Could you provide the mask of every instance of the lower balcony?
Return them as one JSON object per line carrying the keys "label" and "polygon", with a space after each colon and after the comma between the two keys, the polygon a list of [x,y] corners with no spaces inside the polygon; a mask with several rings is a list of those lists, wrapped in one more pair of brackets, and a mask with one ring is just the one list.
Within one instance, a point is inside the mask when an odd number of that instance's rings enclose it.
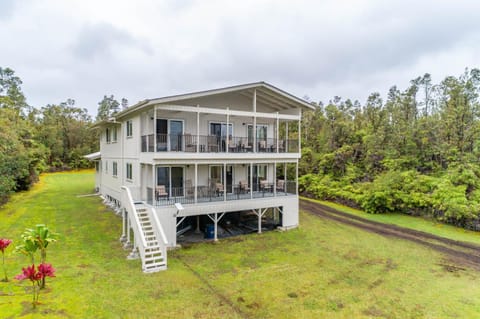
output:
{"label": "lower balcony", "polygon": [[250,187],[247,183],[241,183],[223,186],[223,184],[217,182],[213,182],[209,185],[178,187],[173,187],[157,186],[155,190],[147,188],[147,192],[154,192],[154,198],[149,197],[146,202],[152,205],[160,207],[173,205],[177,203],[186,204],[192,204],[212,202],[231,201],[251,199],[271,197],[280,197],[296,195],[296,191],[297,185],[295,181],[288,181],[278,180],[276,184],[263,181]]}

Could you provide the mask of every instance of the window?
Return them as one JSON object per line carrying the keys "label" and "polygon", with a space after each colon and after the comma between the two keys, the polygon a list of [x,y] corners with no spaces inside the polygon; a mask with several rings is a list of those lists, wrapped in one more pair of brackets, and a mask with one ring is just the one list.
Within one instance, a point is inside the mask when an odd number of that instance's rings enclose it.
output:
{"label": "window", "polygon": [[106,141],[108,143],[110,143],[111,139],[110,138],[110,129],[108,128],[107,127],[105,131]]}
{"label": "window", "polygon": [[117,127],[114,127],[112,130],[112,137],[111,139],[113,143],[116,143],[117,141]]}
{"label": "window", "polygon": [[117,162],[114,161],[112,164],[112,174],[115,178],[117,175],[117,169],[118,171],[117,166]]}
{"label": "window", "polygon": [[126,178],[127,180],[131,180],[133,179],[132,176],[133,175],[132,172],[132,165],[131,163],[127,163],[126,166]]}
{"label": "window", "polygon": [[128,120],[126,123],[126,136],[128,137],[132,137],[133,135],[133,127],[132,120]]}
{"label": "window", "polygon": [[108,161],[105,161],[105,173],[108,173]]}

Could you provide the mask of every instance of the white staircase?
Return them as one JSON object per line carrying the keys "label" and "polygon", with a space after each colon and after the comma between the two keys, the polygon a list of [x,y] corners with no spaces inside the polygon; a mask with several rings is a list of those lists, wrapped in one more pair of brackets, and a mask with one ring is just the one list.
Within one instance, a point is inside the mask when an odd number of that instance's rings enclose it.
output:
{"label": "white staircase", "polygon": [[127,212],[130,225],[134,235],[134,245],[132,253],[138,251],[142,262],[142,268],[143,272],[148,273],[156,272],[167,269],[167,242],[165,234],[154,209],[147,205],[134,203],[130,191],[127,187],[122,186],[122,205]]}
{"label": "white staircase", "polygon": [[145,239],[146,246],[143,248],[144,252],[142,260],[142,267],[144,272],[155,272],[167,269],[166,256],[162,253],[162,249],[155,233],[154,226],[150,218],[149,209],[145,207],[139,207],[136,204],[136,211],[140,225],[141,230]]}

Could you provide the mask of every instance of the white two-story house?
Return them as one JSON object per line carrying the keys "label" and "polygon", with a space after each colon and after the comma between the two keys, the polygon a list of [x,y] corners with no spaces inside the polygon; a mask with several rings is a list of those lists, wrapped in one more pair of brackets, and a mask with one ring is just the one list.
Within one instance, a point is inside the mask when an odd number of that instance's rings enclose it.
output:
{"label": "white two-story house", "polygon": [[201,233],[205,237],[215,240],[219,237],[239,233],[243,230],[262,232],[265,226],[287,229],[297,227],[299,206],[297,186],[298,166],[300,155],[300,126],[302,110],[313,108],[309,103],[265,82],[254,83],[142,101],[95,125],[100,131],[100,153],[91,158],[96,161],[96,186],[107,202],[116,207],[123,220],[122,240],[132,247],[132,256],[140,254],[144,271],[154,271],[166,268],[166,247],[175,247],[180,237]]}

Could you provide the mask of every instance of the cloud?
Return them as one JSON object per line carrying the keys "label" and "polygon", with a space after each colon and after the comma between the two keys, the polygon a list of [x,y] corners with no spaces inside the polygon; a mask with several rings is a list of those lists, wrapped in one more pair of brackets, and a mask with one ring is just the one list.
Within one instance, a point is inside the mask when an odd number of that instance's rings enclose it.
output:
{"label": "cloud", "polygon": [[119,51],[133,48],[141,50],[144,54],[150,54],[153,52],[146,43],[136,39],[127,32],[106,23],[96,23],[98,24],[87,25],[83,27],[79,34],[76,42],[72,48],[74,55],[83,60],[91,60],[97,58],[109,59]]}
{"label": "cloud", "polygon": [[29,103],[39,106],[73,97],[81,107],[86,106],[94,115],[97,102],[106,94],[114,94],[116,98],[126,97],[133,103],[142,99],[248,82],[264,80],[300,96],[308,95],[314,101],[327,101],[335,95],[364,101],[371,92],[378,91],[385,95],[389,87],[396,84],[401,89],[406,88],[410,79],[429,71],[438,82],[446,75],[459,75],[465,66],[474,67],[480,65],[480,21],[475,17],[480,8],[480,2],[467,0],[457,3],[444,0],[431,1],[329,0],[318,1],[300,0],[294,2],[285,0],[203,1],[116,1],[74,0],[68,1],[44,0],[40,2],[1,1],[0,9],[5,8],[9,18],[0,20],[0,36],[7,44],[0,52],[0,61],[13,68],[22,79]]}
{"label": "cloud", "polygon": [[7,19],[11,17],[14,11],[15,3],[17,1],[13,0],[2,0],[0,3],[0,20],[5,19]]}

